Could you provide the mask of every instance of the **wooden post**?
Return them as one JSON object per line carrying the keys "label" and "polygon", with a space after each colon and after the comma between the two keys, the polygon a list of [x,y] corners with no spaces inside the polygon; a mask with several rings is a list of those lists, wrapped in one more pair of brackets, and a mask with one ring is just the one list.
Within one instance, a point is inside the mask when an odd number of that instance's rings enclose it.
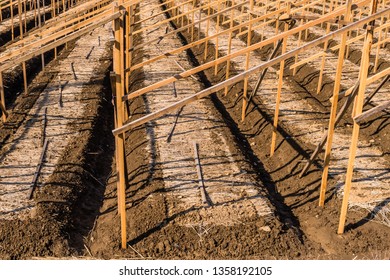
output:
{"label": "wooden post", "polygon": [[[231,51],[232,43],[233,32],[231,30],[229,33],[229,37],[228,46],[227,55],[230,55]],[[228,60],[227,61],[226,72],[225,76],[225,80],[229,79],[230,73],[230,67],[231,63],[230,59]],[[230,26],[230,30],[233,26],[234,14],[234,10],[231,10]],[[228,92],[228,87],[225,87],[224,97],[225,96],[227,96]],[[232,0],[232,6],[236,5],[235,4],[235,0]]]}
{"label": "wooden post", "polygon": [[[331,151],[334,133],[336,117],[339,95],[343,64],[344,64],[344,56],[346,48],[347,32],[342,34],[340,46],[336,71],[335,78],[333,93],[333,99],[330,116],[329,123],[328,133],[325,152],[324,162],[320,192],[319,202],[319,206],[324,206],[325,196],[327,186],[327,182]],[[352,0],[348,0],[347,5],[346,20],[348,21],[351,16],[351,12]]]}
{"label": "wooden post", "polygon": [[[211,12],[210,1],[212,0],[208,0],[208,10],[207,17],[208,17],[207,21],[205,35],[207,39],[209,35],[210,20],[209,16],[210,17]],[[204,55],[204,60],[207,61],[208,45],[208,41],[206,38],[205,42]]]}
{"label": "wooden post", "polygon": [[[125,133],[116,136],[116,155],[118,164],[117,169],[118,174],[117,185],[119,201],[118,209],[120,214],[121,224],[121,245],[123,250],[127,248],[126,210],[125,177],[125,151],[124,147],[125,143]],[[122,126],[124,121],[123,105],[122,99],[123,91],[122,74],[123,63],[121,51],[121,45],[123,45],[123,18],[114,19],[114,26],[115,40],[113,54],[113,66],[116,77],[116,102],[117,114],[116,118],[118,127]],[[115,12],[119,10],[118,4],[115,2],[114,11]],[[121,4],[123,0],[119,0]]]}
{"label": "wooden post", "polygon": [[[298,37],[298,41],[297,43],[299,48],[301,45],[302,35],[302,31],[303,30],[299,31]],[[293,76],[295,76],[296,75],[297,67],[294,67],[293,70]],[[295,62],[294,63],[295,65],[298,61],[298,55],[296,55],[294,59]],[[303,21],[304,23],[303,19],[301,19],[300,24],[301,25],[303,25]],[[325,3],[325,0],[324,1]]]}
{"label": "wooden post", "polygon": [[[270,156],[274,156],[273,155],[275,151],[276,144],[277,130],[279,114],[281,95],[282,88],[283,84],[284,69],[285,65],[285,60],[282,60],[280,63],[278,84],[276,100],[274,118],[272,135],[270,152]],[[283,38],[282,53],[282,54],[286,53],[287,47],[287,41],[288,37],[287,36]],[[288,23],[284,21],[284,32],[288,31],[289,27]],[[289,16],[291,4],[289,1],[288,6],[287,13]],[[276,49],[276,44],[275,47]]]}
{"label": "wooden post", "polygon": [[[191,42],[195,41],[194,40],[194,32],[195,24],[194,26],[195,18],[195,9],[193,9],[192,8],[191,21],[192,21],[191,24],[192,22],[191,27]],[[194,8],[195,8],[196,1],[194,0],[193,0],[192,4]],[[201,11],[201,9],[198,10]]]}
{"label": "wooden post", "polygon": [[[379,56],[381,43],[380,43],[382,39],[382,30],[381,28],[378,32],[378,40],[377,44],[376,53],[375,59],[373,72],[376,73],[378,68]],[[384,16],[381,17],[380,26],[384,23]],[[383,6],[385,2],[386,1],[383,1]]]}
{"label": "wooden post", "polygon": [[[132,6],[128,7],[127,6],[126,13],[127,13],[126,20],[126,24],[125,28],[126,32],[126,50],[125,48],[126,53],[125,55],[126,63],[125,65],[126,69],[130,68],[130,64],[131,60],[129,49],[133,46],[130,46],[130,38],[132,29],[131,26],[131,20],[132,16],[131,12]],[[129,81],[130,71],[126,71],[125,78],[125,94],[127,94],[129,85]]]}
{"label": "wooden post", "polygon": [[[18,14],[19,20],[20,36],[21,41],[23,38],[23,25],[21,12],[22,8],[21,0],[18,0]],[[22,67],[24,86],[24,91],[27,96],[28,91],[27,78],[26,67],[26,63],[24,62],[22,62]]]}
{"label": "wooden post", "polygon": [[[215,40],[216,40],[215,47],[215,58],[213,59],[218,59],[219,55],[219,37],[217,36]],[[216,33],[219,33],[220,15],[218,15],[217,18],[216,29]],[[215,65],[214,73],[215,77],[218,73],[218,64]],[[220,0],[217,0],[217,12],[221,11],[220,10]]]}
{"label": "wooden post", "polygon": [[[317,88],[317,94],[319,94],[321,90],[322,87],[323,75],[326,59],[326,52],[328,48],[329,39],[324,44],[323,51],[324,49],[324,52],[322,56],[321,64],[318,81]],[[326,34],[329,34],[331,25],[329,22],[326,25]]]}
{"label": "wooden post", "polygon": [[10,0],[10,8],[11,24],[11,36],[13,42],[14,39],[14,21],[13,6],[13,0]]}
{"label": "wooden post", "polygon": [[[42,26],[41,17],[40,1],[41,0],[37,0],[38,17],[38,26],[40,27]],[[45,68],[44,54],[42,52],[41,56],[42,70]]]}
{"label": "wooden post", "polygon": [[[354,117],[362,113],[364,100],[364,96],[366,88],[366,83],[368,75],[369,66],[370,62],[370,52],[373,39],[373,32],[375,24],[375,20],[367,25],[366,35],[362,55],[360,71],[360,85],[358,94],[355,100],[355,109],[353,113],[353,117]],[[344,231],[345,224],[348,207],[348,201],[352,183],[352,179],[354,167],[354,163],[356,156],[358,140],[360,130],[360,126],[354,119],[354,123],[351,143],[350,148],[349,158],[344,190],[344,194],[342,204],[339,225],[338,230],[338,234],[342,234]],[[376,13],[378,0],[372,0],[370,14]]]}
{"label": "wooden post", "polygon": [[[243,99],[241,121],[245,120],[247,104],[247,95],[249,78],[248,77],[244,79]],[[247,47],[251,47],[252,28],[252,24],[249,24],[247,28]],[[249,70],[250,58],[250,51],[246,53],[245,71]],[[250,12],[252,12],[254,4],[253,0],[251,0],[250,3]],[[253,13],[249,13],[249,20],[252,20],[252,14]]]}

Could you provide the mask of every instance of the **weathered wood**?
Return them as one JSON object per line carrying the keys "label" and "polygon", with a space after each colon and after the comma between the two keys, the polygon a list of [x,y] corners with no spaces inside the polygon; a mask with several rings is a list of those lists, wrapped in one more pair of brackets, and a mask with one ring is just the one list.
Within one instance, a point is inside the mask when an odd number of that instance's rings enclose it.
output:
{"label": "weathered wood", "polygon": [[42,122],[41,139],[41,146],[43,147],[46,140],[46,135],[47,119],[47,107],[45,107],[43,116],[42,117]]}
{"label": "weathered wood", "polygon": [[385,109],[390,107],[390,101],[387,101],[377,106],[358,115],[353,118],[356,123],[360,125],[361,124],[364,122],[368,121],[369,118]]}
{"label": "weathered wood", "polygon": [[61,77],[62,76],[58,75],[58,80],[59,96],[58,103],[60,107],[63,107],[62,96],[62,90]]}
{"label": "weathered wood", "polygon": [[179,118],[182,111],[184,107],[184,106],[180,108],[176,113],[174,121],[172,125],[172,127],[169,133],[168,132],[167,140],[166,140],[169,144],[170,142],[172,137],[177,124]]}
{"label": "weathered wood", "polygon": [[2,72],[0,70],[0,100],[2,115],[2,121],[5,122],[6,122],[8,115],[6,108],[5,99],[4,89],[3,82]]}
{"label": "weathered wood", "polygon": [[86,56],[85,59],[89,59],[90,56],[92,52],[93,51],[95,46],[92,46],[91,49]]}
{"label": "weathered wood", "polygon": [[198,177],[198,181],[199,187],[198,187],[201,193],[202,202],[205,206],[206,205],[210,206],[210,203],[207,198],[204,181],[202,169],[200,162],[199,155],[198,147],[198,143],[194,142],[194,157],[197,171]]}
{"label": "weathered wood", "polygon": [[41,154],[38,164],[36,168],[32,182],[30,186],[28,195],[28,199],[32,199],[34,191],[35,191],[40,173],[42,167],[46,152],[49,141],[50,140],[46,139],[45,140]]}
{"label": "weathered wood", "polygon": [[74,62],[71,62],[70,64],[72,73],[75,81],[76,80],[78,79],[76,74],[75,71],[74,66]]}
{"label": "weathered wood", "polygon": [[384,78],[386,79],[383,79],[381,83],[377,86],[373,92],[369,94],[365,100],[364,105],[362,106],[366,106],[371,100],[379,91],[387,82],[388,80],[389,82],[390,76],[390,75],[389,75]]}

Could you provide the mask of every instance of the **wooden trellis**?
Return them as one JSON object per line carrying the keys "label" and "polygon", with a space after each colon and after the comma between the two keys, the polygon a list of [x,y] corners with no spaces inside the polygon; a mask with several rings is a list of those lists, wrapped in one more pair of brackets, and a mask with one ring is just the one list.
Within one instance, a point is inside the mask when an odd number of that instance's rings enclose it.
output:
{"label": "wooden trellis", "polygon": [[[127,183],[125,148],[126,132],[175,111],[179,110],[184,106],[223,89],[229,95],[229,88],[239,82],[243,82],[242,121],[246,116],[246,111],[253,95],[257,93],[262,81],[261,77],[271,67],[279,67],[275,91],[275,108],[271,141],[270,156],[275,152],[279,113],[279,105],[283,100],[283,78],[287,59],[293,62],[287,65],[294,75],[299,67],[317,60],[321,61],[316,93],[321,93],[326,57],[329,52],[337,53],[337,63],[333,69],[334,81],[328,129],[326,134],[301,173],[305,173],[325,145],[324,165],[318,205],[324,206],[334,131],[341,117],[338,103],[341,98],[349,98],[354,107],[353,117],[354,125],[338,233],[343,234],[359,133],[360,123],[379,111],[390,107],[390,102],[381,104],[363,113],[364,98],[367,86],[382,81],[382,86],[389,80],[390,68],[379,69],[380,50],[390,39],[388,35],[390,10],[390,0],[348,0],[344,1],[324,0],[311,1],[307,0],[284,1],[224,0],[168,0],[151,7],[143,7],[148,11],[161,7],[161,12],[150,14],[143,20],[138,20],[139,7],[144,5],[142,0],[119,0],[110,5],[110,0],[79,1],[51,0],[52,19],[43,22],[34,29],[27,32],[25,22],[28,11],[37,11],[36,20],[41,19],[39,7],[29,0],[0,0],[0,12],[6,9],[13,10],[13,6],[24,7],[18,9],[20,36],[6,46],[6,50],[0,53],[0,101],[3,123],[8,115],[5,100],[2,73],[21,63],[25,74],[25,63],[32,58],[73,40],[112,20],[114,33],[112,87],[115,98],[115,128],[113,132],[115,137],[117,173],[118,209],[121,219],[121,247],[127,248],[126,211],[126,191]],[[131,120],[126,101],[166,86],[173,85],[180,80],[188,78],[208,69],[213,69],[215,74],[222,63],[226,63],[225,80],[136,120]],[[204,45],[205,63],[187,70],[177,62],[181,72],[140,89],[130,92],[129,83],[132,72],[145,66],[164,59],[174,59],[170,56]],[[359,41],[364,42],[359,77],[356,85],[342,92],[341,78],[345,59],[352,45]],[[157,45],[170,36],[185,31],[190,34],[188,44],[173,49],[164,49],[162,54],[135,63],[132,58],[134,52],[148,45]],[[250,62],[255,51],[273,45],[273,51],[268,60],[251,67]],[[233,59],[238,57],[245,61],[245,69],[240,73],[233,75],[230,68]],[[164,13],[169,13],[171,17],[144,28],[136,29],[143,21],[152,19]],[[246,35],[245,46],[237,50],[232,49],[232,38]],[[326,34],[311,40],[308,36],[311,29],[319,26],[326,29]],[[260,74],[254,92],[249,92],[248,80],[251,75]],[[226,55],[218,52],[222,36],[229,36]],[[318,46],[322,51],[301,60],[298,56]],[[212,59],[206,60],[209,44],[214,41],[216,51]],[[265,36],[263,30],[266,25],[276,27],[273,36]],[[374,70],[369,74],[370,52],[375,49]],[[152,36],[155,28],[167,28],[164,36]],[[148,34],[143,42],[136,44],[133,37],[139,34]],[[296,45],[292,47],[287,44],[292,38],[296,38]],[[214,33],[209,29],[213,20],[217,27]],[[338,44],[329,44],[334,38],[341,38]],[[172,22],[176,23],[176,29],[166,27]],[[255,33],[260,35],[260,40],[253,40]],[[315,9],[321,9],[321,14],[315,13]],[[16,16],[11,12],[11,21]],[[1,16],[0,22],[7,20]],[[202,31],[202,23],[207,27]],[[27,82],[24,76],[26,93]]]}
{"label": "wooden trellis", "polygon": [[[227,16],[233,17],[232,9],[241,10],[240,16],[229,19],[236,22],[223,30],[218,29],[215,34],[209,34],[209,30],[204,30],[205,37],[190,40],[187,45],[171,50],[164,50],[165,53],[126,68],[125,72],[129,72],[186,50],[190,48],[204,44],[206,49],[209,41],[214,38],[218,45],[218,37],[227,34],[231,37],[235,35],[251,34],[252,30],[261,30],[262,26],[272,24],[281,25],[281,20],[300,20],[300,24],[296,27],[282,31],[278,28],[273,36],[254,43],[248,35],[247,46],[235,52],[231,52],[230,47],[227,55],[223,56],[216,54],[214,59],[148,86],[134,91],[122,96],[123,102],[171,84],[210,68],[216,68],[220,64],[226,62],[228,66],[232,58],[243,56],[248,62],[253,51],[271,44],[276,44],[280,41],[287,41],[292,35],[300,38],[298,47],[291,49],[284,48],[280,54],[261,64],[251,68],[247,67],[243,72],[231,77],[230,73],[226,72],[226,80],[201,91],[164,108],[133,121],[125,120],[123,125],[116,128],[113,132],[117,137],[141,125],[154,120],[179,109],[188,104],[222,89],[227,93],[227,89],[238,82],[244,81],[242,118],[245,119],[246,99],[245,82],[251,74],[257,73],[275,65],[280,65],[280,77],[283,76],[284,62],[292,57],[296,61],[289,67],[293,70],[318,58],[322,58],[322,63],[318,88],[322,85],[323,67],[326,61],[324,58],[329,51],[337,51],[339,56],[335,72],[335,82],[333,92],[333,100],[329,125],[322,180],[322,186],[320,192],[320,205],[323,205],[328,176],[327,172],[332,145],[332,136],[334,129],[339,98],[341,77],[345,53],[352,44],[358,40],[364,40],[366,45],[372,45],[367,40],[367,35],[361,34],[361,29],[368,26],[372,29],[367,33],[387,34],[388,24],[376,25],[372,22],[379,19],[383,22],[390,15],[390,10],[383,0],[382,9],[373,10],[367,15],[367,6],[376,5],[378,1],[355,1],[349,0],[342,4],[336,1],[273,1],[266,3],[255,3],[263,7],[262,13],[252,11],[253,1],[200,1],[196,4],[191,1],[165,1],[166,11],[172,11],[172,17],[167,20],[137,31],[137,33],[146,32],[151,29],[166,25],[168,21],[178,22],[178,28],[169,32],[164,36],[149,39],[138,46],[132,46],[131,51],[141,48],[146,45],[160,42],[165,37],[184,30],[190,30],[190,35],[194,27],[199,28],[200,22],[216,20],[217,24]],[[389,69],[385,69],[369,77],[367,71],[363,71],[360,75],[359,96],[363,93],[366,86],[388,75]],[[302,40],[311,28],[319,25],[328,25],[327,34],[312,41]],[[299,61],[297,59],[298,55],[313,47],[323,45],[323,52]],[[354,132],[351,148],[351,157],[348,164],[348,169],[353,170],[354,160],[352,151],[356,150],[358,133]],[[364,114],[357,110],[354,119],[365,118],[370,114],[389,106],[387,103]],[[271,156],[275,148],[275,144],[278,112],[276,109],[274,117],[274,134],[271,144]],[[324,8],[322,16],[314,16],[309,13],[317,4],[322,4]],[[342,211],[338,233],[342,233],[344,229],[345,213],[345,202]],[[371,47],[379,47],[389,40],[383,36],[378,36],[378,41]],[[193,15],[201,10],[207,11],[207,16],[196,21]],[[329,41],[336,37],[341,37],[341,43],[335,46],[329,46]],[[280,78],[278,89],[275,93],[278,102],[280,98],[282,79]],[[367,57],[370,50],[366,46],[362,52],[362,57]],[[346,176],[346,188],[350,187],[352,176]],[[350,88],[343,96],[348,96],[354,90]],[[344,201],[348,202],[348,192],[344,193]],[[187,17],[188,21],[183,21],[183,17]],[[352,33],[358,34],[353,38]],[[331,25],[334,31],[329,30]],[[363,67],[369,68],[364,63]],[[366,58],[362,61],[368,62]],[[210,10],[215,11],[214,15]]]}

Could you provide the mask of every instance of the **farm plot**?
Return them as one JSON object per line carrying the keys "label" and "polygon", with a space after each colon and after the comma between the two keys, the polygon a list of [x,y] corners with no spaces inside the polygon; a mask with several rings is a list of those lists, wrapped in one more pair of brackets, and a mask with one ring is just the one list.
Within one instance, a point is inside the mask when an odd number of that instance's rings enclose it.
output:
{"label": "farm plot", "polygon": [[[47,70],[53,76],[24,119],[4,143],[1,156],[2,228],[0,237],[8,244],[12,243],[9,233],[16,229],[10,223],[26,224],[32,240],[40,235],[47,242],[28,250],[1,247],[4,258],[24,258],[34,256],[85,256],[97,258],[274,259],[293,259],[386,258],[390,251],[389,228],[389,96],[388,1],[351,0],[343,1],[241,1],[136,0],[115,2],[103,1],[80,2],[78,15],[70,4],[69,11],[56,15],[45,26],[56,34],[51,38],[44,25],[31,34],[42,34],[41,39],[24,39],[34,46],[30,54],[23,50],[23,57],[29,59],[77,38],[74,48]],[[22,48],[17,41],[4,50],[0,71],[15,66],[6,59]],[[17,112],[10,101],[2,94],[3,127]],[[32,200],[26,199],[35,169],[40,181]],[[50,224],[56,234],[50,240],[47,230],[30,230],[41,225]],[[107,61],[98,59],[112,54],[112,72]],[[76,139],[82,139],[85,125],[89,127],[87,137],[78,144]],[[57,26],[56,17],[65,19],[67,24]],[[93,101],[84,98],[91,87]],[[40,167],[36,165],[41,155],[46,159]],[[43,136],[49,139],[45,153]],[[18,58],[15,65],[26,61]]]}

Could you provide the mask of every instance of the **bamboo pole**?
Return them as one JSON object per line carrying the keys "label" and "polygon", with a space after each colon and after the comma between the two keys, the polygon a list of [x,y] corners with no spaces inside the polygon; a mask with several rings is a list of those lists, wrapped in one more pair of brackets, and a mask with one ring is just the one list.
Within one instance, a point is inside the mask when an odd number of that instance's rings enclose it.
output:
{"label": "bamboo pole", "polygon": [[[282,89],[283,83],[284,70],[285,64],[285,60],[280,61],[279,76],[277,92],[275,109],[273,126],[271,144],[270,152],[270,156],[272,157],[275,151],[276,144],[277,130],[279,115],[281,96]],[[288,37],[283,38],[282,51],[282,55],[286,53],[287,47],[287,41]],[[287,22],[284,22],[284,30],[286,33],[289,29]],[[289,15],[291,3],[289,1],[288,6],[288,10],[287,15]],[[278,45],[275,45],[275,49],[276,47]]]}
{"label": "bamboo pole", "polygon": [[[360,73],[360,85],[358,94],[355,100],[355,106],[353,114],[353,117],[357,116],[361,114],[363,109],[364,96],[366,89],[366,82],[368,74],[370,59],[370,54],[371,46],[373,39],[373,28],[375,24],[375,20],[374,20],[367,25],[366,36],[363,49],[361,62]],[[349,158],[344,190],[344,194],[342,204],[340,216],[340,220],[338,230],[338,234],[342,234],[344,231],[345,224],[348,207],[348,201],[352,183],[352,179],[354,167],[354,163],[356,156],[359,133],[360,129],[360,125],[355,121],[354,121],[352,137],[350,148]],[[370,13],[371,15],[376,13],[378,0],[373,0],[371,4]]]}
{"label": "bamboo pole", "polygon": [[[341,80],[344,61],[345,55],[347,36],[347,32],[342,34],[337,65],[333,93],[333,100],[331,108],[326,146],[325,151],[324,163],[321,183],[320,192],[319,202],[319,206],[323,207],[324,206],[328,175],[332,144],[333,140],[336,118],[339,95],[340,90],[341,86]],[[352,0],[347,0],[347,11],[346,16],[347,20],[350,20],[351,14]]]}

